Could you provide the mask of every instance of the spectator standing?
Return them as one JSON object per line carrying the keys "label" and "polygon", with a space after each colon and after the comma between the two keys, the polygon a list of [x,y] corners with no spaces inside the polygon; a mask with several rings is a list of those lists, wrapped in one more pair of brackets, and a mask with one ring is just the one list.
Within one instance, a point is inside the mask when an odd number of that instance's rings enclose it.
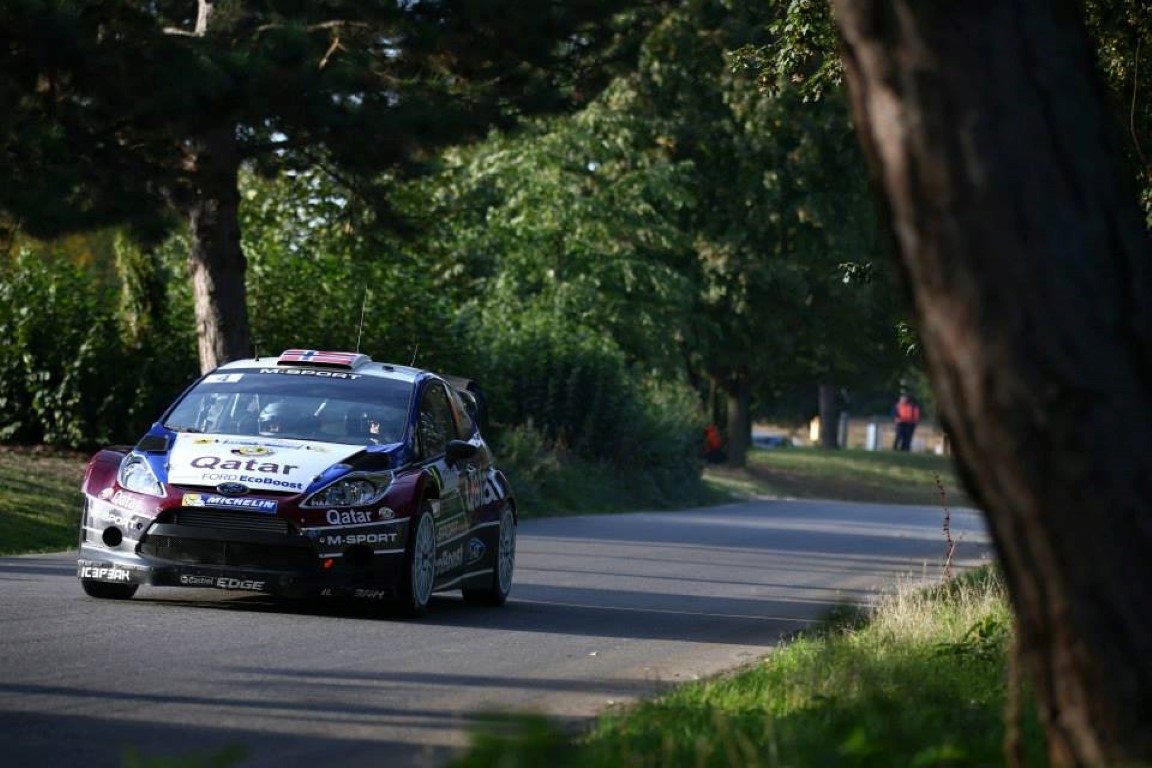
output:
{"label": "spectator standing", "polygon": [[893,449],[897,451],[910,451],[913,435],[920,418],[920,409],[917,403],[907,394],[901,394],[893,410],[895,426],[895,437]]}
{"label": "spectator standing", "polygon": [[710,463],[723,463],[727,458],[723,448],[723,443],[721,435],[719,431],[715,425],[710,424],[706,427],[704,437],[704,458]]}

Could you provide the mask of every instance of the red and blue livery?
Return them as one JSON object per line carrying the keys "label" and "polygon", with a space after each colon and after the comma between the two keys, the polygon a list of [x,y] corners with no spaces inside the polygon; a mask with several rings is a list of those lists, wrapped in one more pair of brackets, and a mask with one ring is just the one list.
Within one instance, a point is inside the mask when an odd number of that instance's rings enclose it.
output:
{"label": "red and blue livery", "polygon": [[77,575],[88,596],[110,599],[130,599],[142,585],[251,591],[294,597],[345,597],[387,601],[410,615],[424,614],[434,592],[459,589],[467,601],[502,606],[511,591],[518,515],[509,482],[494,462],[480,425],[484,420],[482,394],[475,382],[406,366],[377,362],[365,354],[295,349],[276,357],[241,360],[220,366],[191,385],[135,445],[103,448],[89,462],[83,483],[84,504]]}

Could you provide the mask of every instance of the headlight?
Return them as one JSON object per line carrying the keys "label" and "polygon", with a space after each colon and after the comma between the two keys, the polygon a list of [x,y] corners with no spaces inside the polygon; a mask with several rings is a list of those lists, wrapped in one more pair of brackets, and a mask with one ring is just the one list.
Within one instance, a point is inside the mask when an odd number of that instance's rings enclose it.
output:
{"label": "headlight", "polygon": [[124,488],[131,491],[160,497],[164,497],[164,490],[162,485],[156,477],[146,459],[139,455],[129,454],[122,460],[118,474],[118,482]]}
{"label": "headlight", "polygon": [[389,472],[349,475],[317,491],[304,501],[302,506],[323,508],[364,506],[376,503],[386,494],[393,481],[393,474]]}

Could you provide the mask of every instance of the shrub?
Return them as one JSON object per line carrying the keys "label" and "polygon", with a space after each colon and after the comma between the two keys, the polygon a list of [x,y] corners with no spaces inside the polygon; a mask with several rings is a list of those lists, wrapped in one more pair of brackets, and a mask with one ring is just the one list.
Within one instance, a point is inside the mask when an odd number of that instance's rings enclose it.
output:
{"label": "shrub", "polygon": [[0,338],[7,340],[0,350],[0,440],[20,444],[44,443],[60,447],[85,448],[108,442],[132,440],[196,373],[195,350],[188,334],[173,334],[160,323],[131,346],[125,344],[117,310],[118,298],[111,289],[102,287],[89,271],[60,260],[46,259],[25,250],[0,268]]}
{"label": "shrub", "polygon": [[[468,344],[477,355],[476,374],[487,393],[502,463],[515,463],[519,483],[544,484],[551,472],[568,472],[568,480],[555,486],[574,487],[571,469],[608,487],[617,498],[623,495],[642,504],[664,506],[677,499],[698,497],[700,489],[699,436],[704,426],[695,392],[680,382],[653,379],[635,374],[613,342],[588,330],[567,325],[547,316],[522,316],[515,322],[479,324]],[[550,458],[528,459],[532,451]]]}

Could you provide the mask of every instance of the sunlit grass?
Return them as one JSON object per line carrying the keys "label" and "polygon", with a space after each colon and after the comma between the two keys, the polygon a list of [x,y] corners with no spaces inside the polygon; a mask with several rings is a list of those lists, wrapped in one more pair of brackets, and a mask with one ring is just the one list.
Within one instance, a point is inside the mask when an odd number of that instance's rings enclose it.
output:
{"label": "sunlit grass", "polygon": [[719,487],[762,495],[790,498],[817,498],[865,502],[926,505],[973,506],[972,502],[959,484],[952,457],[926,453],[852,450],[827,450],[816,448],[786,448],[767,450],[754,449],[748,453],[747,467],[737,470],[715,466],[707,468],[705,477]]}
{"label": "sunlit grass", "polygon": [[80,487],[86,461],[85,457],[67,454],[46,454],[0,447],[0,554],[62,551],[76,546],[82,499]]}
{"label": "sunlit grass", "polygon": [[[609,766],[718,768],[732,766],[985,766],[1005,764],[1006,660],[1011,641],[1011,621],[1003,587],[991,569],[986,569],[926,590],[907,583],[868,609],[861,618],[849,619],[795,639],[760,662],[732,675],[680,687],[667,695],[603,717],[595,729],[583,738],[567,739],[538,719],[478,736],[472,751],[455,766],[523,766],[543,764],[602,768]],[[1023,718],[1027,765],[1044,765],[1042,736],[1030,709]]]}

